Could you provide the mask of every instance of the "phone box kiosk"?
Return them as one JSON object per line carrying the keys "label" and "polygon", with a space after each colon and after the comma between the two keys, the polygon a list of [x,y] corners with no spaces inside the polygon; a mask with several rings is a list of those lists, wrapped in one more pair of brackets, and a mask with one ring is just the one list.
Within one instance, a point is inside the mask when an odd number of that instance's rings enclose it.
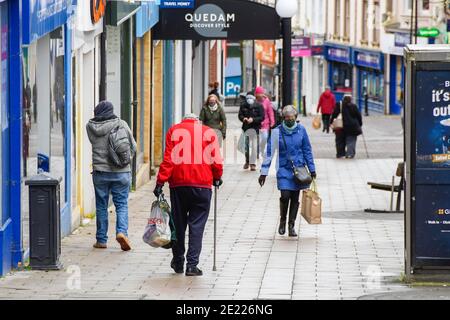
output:
{"label": "phone box kiosk", "polygon": [[450,45],[410,45],[405,48],[405,59],[407,76],[405,99],[405,158],[406,162],[405,171],[405,248],[405,270],[406,278],[410,279],[424,275],[450,275]]}

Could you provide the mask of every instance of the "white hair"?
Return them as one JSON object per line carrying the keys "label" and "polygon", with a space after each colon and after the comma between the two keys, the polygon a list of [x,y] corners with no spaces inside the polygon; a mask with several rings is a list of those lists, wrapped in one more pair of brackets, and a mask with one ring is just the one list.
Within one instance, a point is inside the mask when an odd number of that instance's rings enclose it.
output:
{"label": "white hair", "polygon": [[286,106],[285,106],[282,111],[282,116],[284,117],[288,116],[292,116],[293,115],[297,117],[298,116],[298,112],[294,106],[290,105]]}

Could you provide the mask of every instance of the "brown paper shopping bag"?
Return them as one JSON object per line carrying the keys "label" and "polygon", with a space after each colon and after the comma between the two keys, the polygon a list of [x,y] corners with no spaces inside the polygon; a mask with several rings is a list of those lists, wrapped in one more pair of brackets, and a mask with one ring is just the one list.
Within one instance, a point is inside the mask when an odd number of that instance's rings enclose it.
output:
{"label": "brown paper shopping bag", "polygon": [[302,193],[301,214],[308,223],[313,225],[318,224],[322,224],[321,214],[322,206],[322,200],[317,192],[317,188],[315,179],[312,184],[311,189],[305,190]]}

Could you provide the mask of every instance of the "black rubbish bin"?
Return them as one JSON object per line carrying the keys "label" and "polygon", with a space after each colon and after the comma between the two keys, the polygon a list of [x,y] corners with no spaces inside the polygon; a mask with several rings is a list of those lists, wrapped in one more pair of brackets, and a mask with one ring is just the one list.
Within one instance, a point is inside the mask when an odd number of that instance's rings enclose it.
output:
{"label": "black rubbish bin", "polygon": [[63,267],[59,260],[61,249],[60,212],[60,186],[61,178],[55,179],[45,172],[32,177],[24,183],[29,186],[29,226],[30,258],[30,268],[37,270],[59,270]]}

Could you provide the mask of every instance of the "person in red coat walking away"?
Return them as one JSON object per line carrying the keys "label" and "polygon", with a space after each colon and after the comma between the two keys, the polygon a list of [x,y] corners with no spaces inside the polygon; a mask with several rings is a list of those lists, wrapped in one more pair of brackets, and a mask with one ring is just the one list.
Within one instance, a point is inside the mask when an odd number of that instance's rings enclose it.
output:
{"label": "person in red coat walking away", "polygon": [[210,209],[212,194],[212,186],[220,187],[222,183],[223,165],[217,134],[214,130],[202,124],[195,114],[186,115],[182,122],[170,128],[166,135],[166,144],[163,162],[160,166],[154,193],[157,198],[163,193],[164,183],[169,182],[171,205],[177,240],[172,247],[173,258],[170,265],[176,273],[184,273],[185,251],[185,232],[189,225],[189,244],[186,259],[186,276],[201,276],[202,272],[197,266],[199,262],[199,257],[201,252],[203,235]]}
{"label": "person in red coat walking away", "polygon": [[320,97],[317,109],[317,113],[321,112],[322,116],[323,126],[324,124],[323,131],[324,132],[330,133],[330,122],[331,116],[333,113],[336,103],[336,99],[329,86],[327,86],[325,90]]}

